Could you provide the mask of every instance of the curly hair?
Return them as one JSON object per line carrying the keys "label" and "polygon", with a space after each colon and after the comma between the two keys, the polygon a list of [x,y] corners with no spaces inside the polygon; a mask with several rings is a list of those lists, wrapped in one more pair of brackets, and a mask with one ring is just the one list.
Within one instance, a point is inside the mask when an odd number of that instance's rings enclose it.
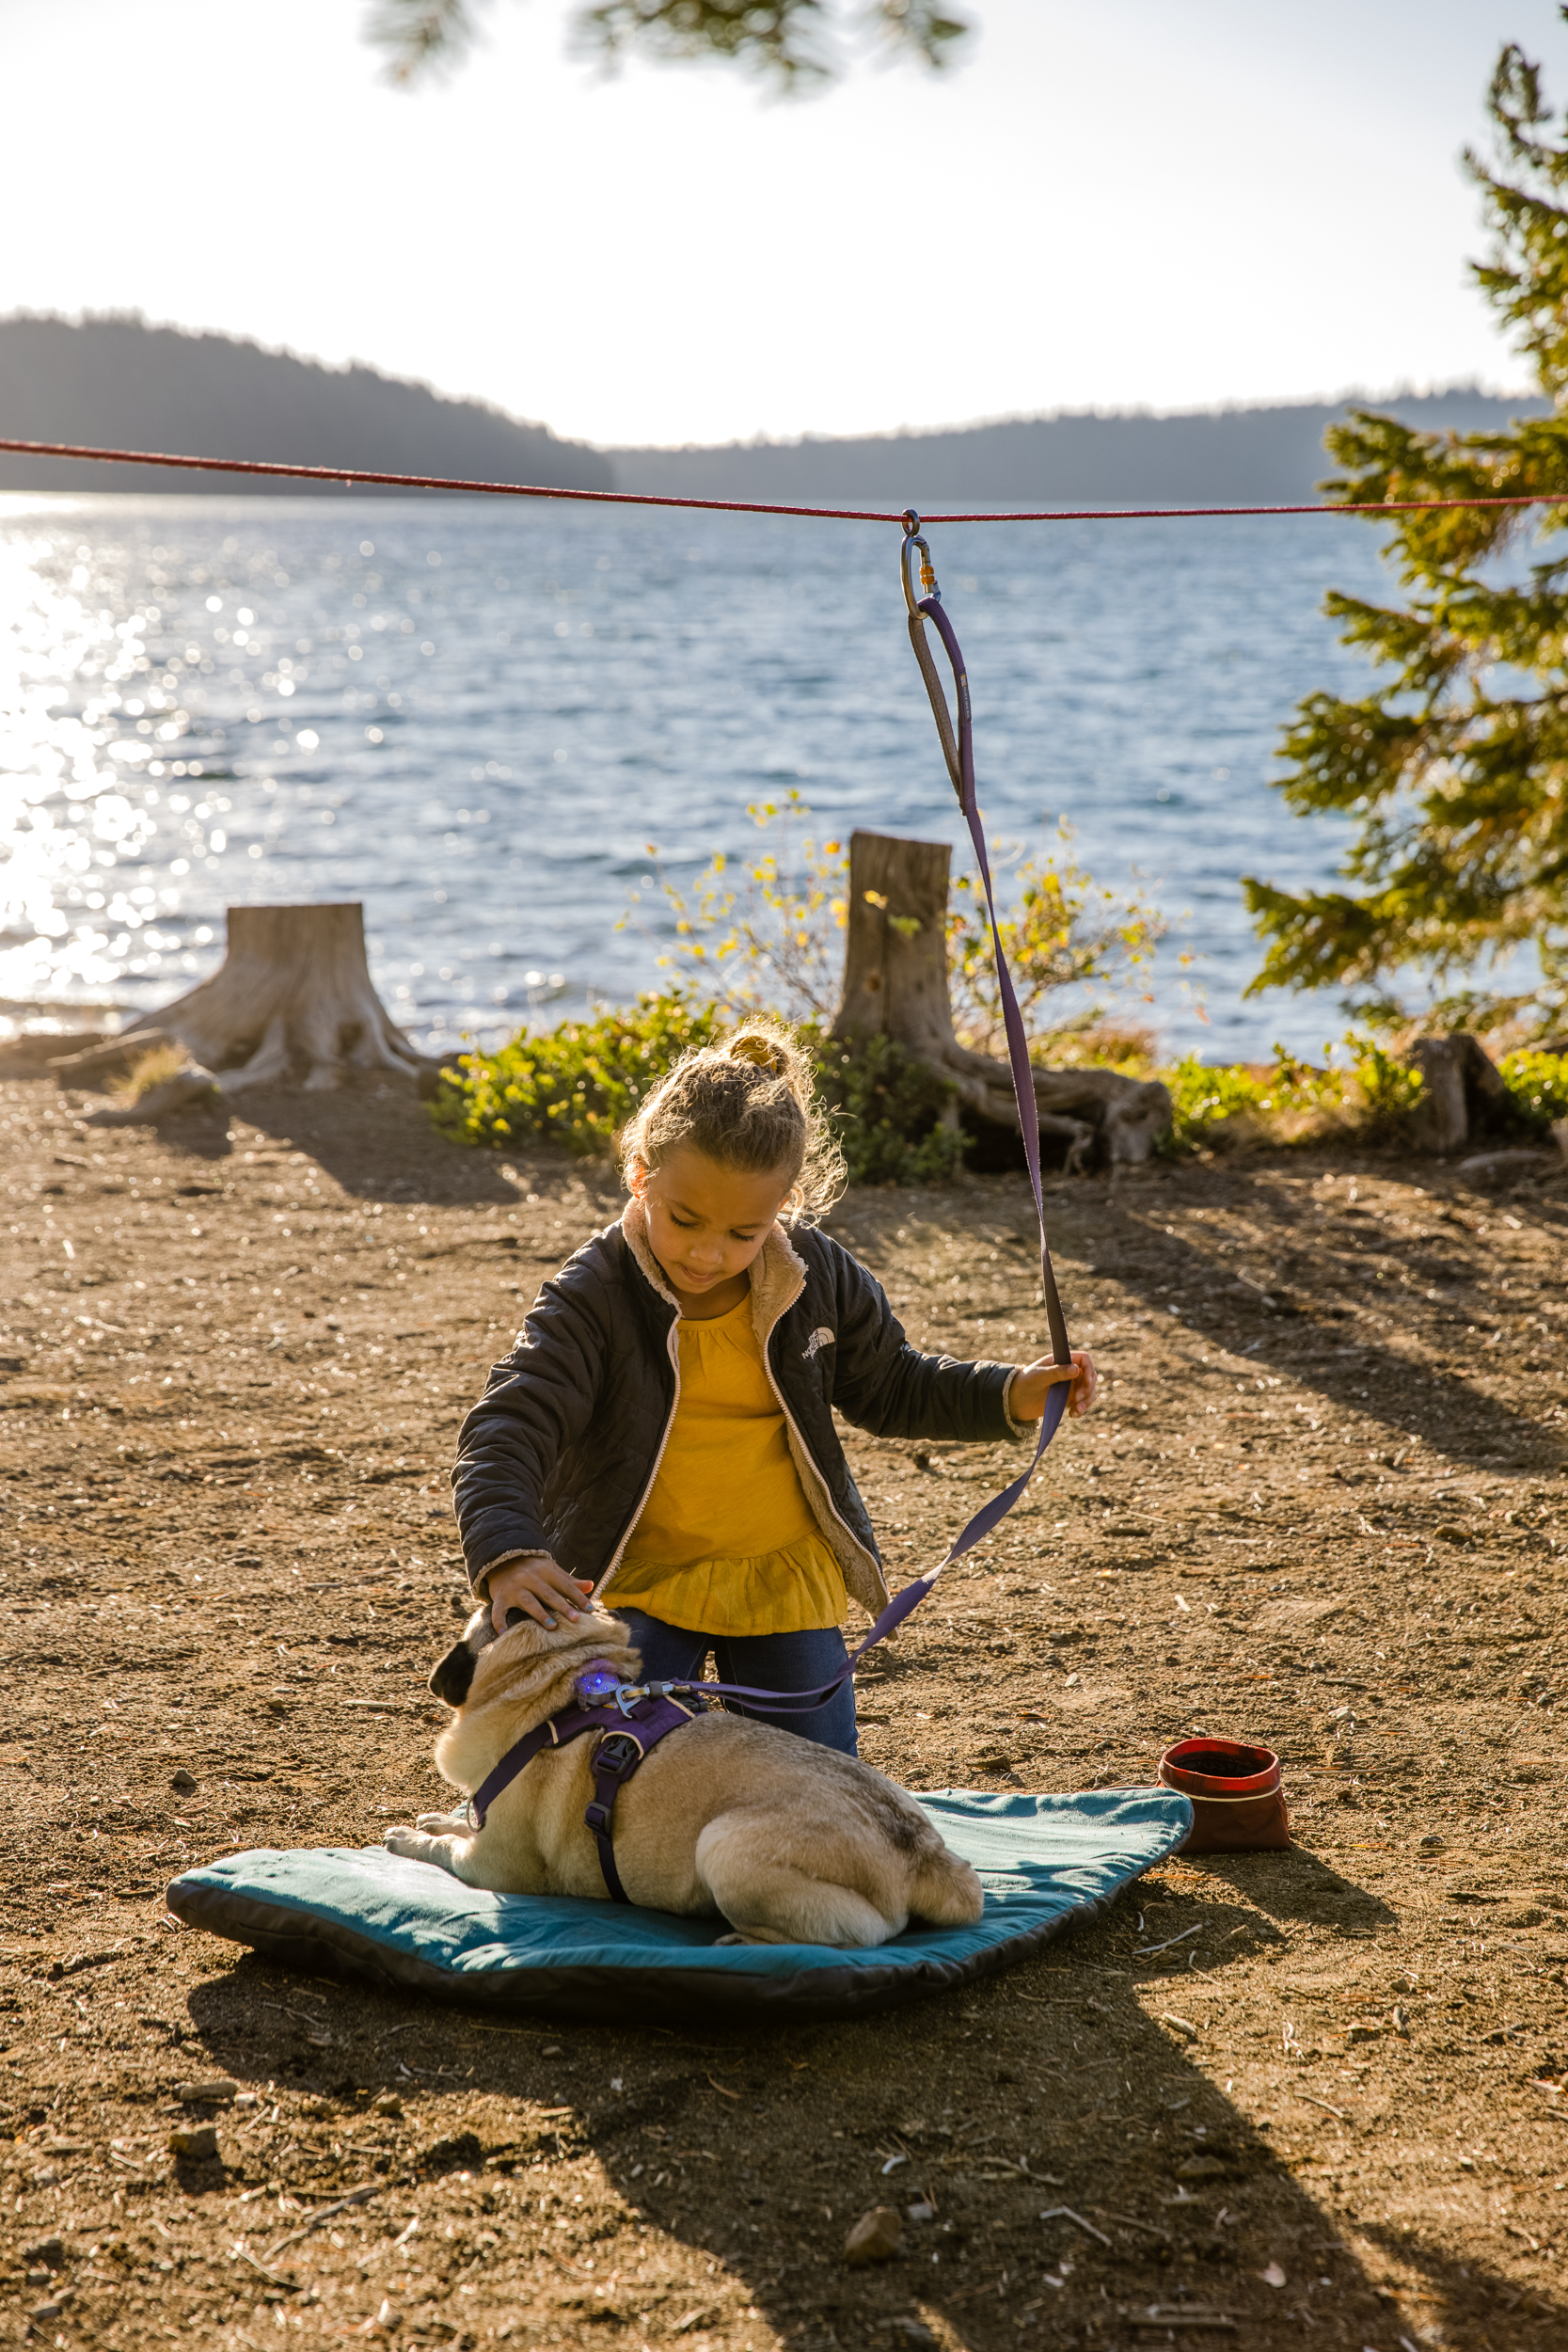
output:
{"label": "curly hair", "polygon": [[745,1173],[779,1172],[793,1191],[786,1212],[792,1222],[818,1217],[838,1199],[847,1179],[844,1158],[816,1095],[812,1061],[789,1025],[768,1015],[752,1015],[721,1045],[694,1050],[680,1060],[622,1131],[618,1142],[623,1175],[629,1186],[632,1167],[656,1172],[678,1147],[689,1146],[723,1168]]}

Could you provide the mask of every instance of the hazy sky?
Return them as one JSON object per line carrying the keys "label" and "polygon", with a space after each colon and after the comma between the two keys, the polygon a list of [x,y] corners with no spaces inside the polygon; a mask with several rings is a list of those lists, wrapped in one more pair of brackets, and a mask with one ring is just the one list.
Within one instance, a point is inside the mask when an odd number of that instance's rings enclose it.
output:
{"label": "hazy sky", "polygon": [[818,100],[773,101],[733,72],[634,66],[610,82],[569,57],[562,0],[495,0],[486,44],[451,84],[409,96],[385,88],[359,35],[363,0],[1,0],[0,310],[137,308],[155,320],[222,328],[332,360],[356,357],[603,442],[854,432],[1081,405],[1177,407],[1473,377],[1509,386],[1524,380],[1465,279],[1464,257],[1481,250],[1475,195],[1457,170],[1499,44],[1512,37],[1547,62],[1554,95],[1568,100],[1568,30],[1541,0],[975,0],[981,29],[967,64],[942,77],[873,66]]}

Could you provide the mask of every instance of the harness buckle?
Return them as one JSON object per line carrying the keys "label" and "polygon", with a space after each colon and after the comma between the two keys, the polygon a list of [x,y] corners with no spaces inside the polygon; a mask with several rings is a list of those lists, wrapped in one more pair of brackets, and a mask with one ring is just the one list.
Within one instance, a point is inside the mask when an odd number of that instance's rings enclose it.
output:
{"label": "harness buckle", "polygon": [[643,1753],[641,1745],[630,1733],[611,1732],[602,1736],[594,1753],[593,1767],[595,1778],[602,1774],[619,1779],[641,1761]]}

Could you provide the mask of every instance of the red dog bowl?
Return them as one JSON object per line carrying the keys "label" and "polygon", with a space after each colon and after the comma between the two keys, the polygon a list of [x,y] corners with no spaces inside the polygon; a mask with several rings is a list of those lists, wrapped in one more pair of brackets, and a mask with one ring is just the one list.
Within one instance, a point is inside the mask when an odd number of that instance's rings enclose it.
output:
{"label": "red dog bowl", "polygon": [[1195,1738],[1175,1743],[1160,1759],[1160,1784],[1190,1798],[1194,1808],[1194,1827],[1180,1851],[1188,1853],[1280,1849],[1291,1846],[1288,1814],[1282,1788],[1282,1769],[1278,1756],[1266,1748],[1210,1738]]}

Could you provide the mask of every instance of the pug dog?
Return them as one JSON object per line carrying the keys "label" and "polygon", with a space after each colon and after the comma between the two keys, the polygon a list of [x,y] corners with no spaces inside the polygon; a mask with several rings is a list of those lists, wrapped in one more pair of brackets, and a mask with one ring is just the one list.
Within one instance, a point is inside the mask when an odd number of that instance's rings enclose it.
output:
{"label": "pug dog", "polygon": [[[720,1942],[871,1948],[900,1933],[912,1918],[939,1926],[972,1925],[982,1916],[983,1892],[972,1866],[950,1851],[915,1800],[872,1767],[767,1723],[719,1711],[701,1713],[656,1744],[616,1800],[614,1858],[630,1902],[684,1915],[722,1917],[732,1931]],[[483,1609],[430,1677],[430,1689],[456,1711],[434,1751],[443,1778],[471,1794],[518,1739],[574,1703],[576,1678],[592,1663],[606,1661],[625,1683],[637,1682],[640,1663],[619,1619],[591,1608],[576,1623],[548,1629],[527,1618],[496,1634]],[[596,1845],[583,1817],[593,1795],[593,1734],[541,1751],[490,1804],[483,1829],[461,1815],[428,1814],[385,1834],[391,1851],[444,1868],[466,1884],[499,1892],[609,1899]]]}

